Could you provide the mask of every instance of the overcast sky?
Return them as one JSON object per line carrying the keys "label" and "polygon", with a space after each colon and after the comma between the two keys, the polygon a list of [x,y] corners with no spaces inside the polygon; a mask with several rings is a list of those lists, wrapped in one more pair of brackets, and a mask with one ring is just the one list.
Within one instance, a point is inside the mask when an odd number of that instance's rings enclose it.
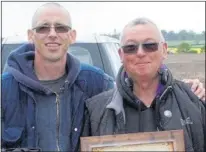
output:
{"label": "overcast sky", "polygon": [[[159,29],[172,30],[177,32],[182,29],[191,30],[196,32],[200,32],[205,30],[205,2],[58,2],[61,4],[71,13],[72,18],[73,26],[77,31],[79,35],[83,35],[93,33],[108,33],[112,32],[116,28],[119,32],[127,22],[137,17],[147,17],[153,20],[161,28]],[[47,2],[2,2],[2,35],[3,37],[15,35],[22,35],[26,34],[27,29],[31,27],[31,19],[36,9],[40,6]]]}

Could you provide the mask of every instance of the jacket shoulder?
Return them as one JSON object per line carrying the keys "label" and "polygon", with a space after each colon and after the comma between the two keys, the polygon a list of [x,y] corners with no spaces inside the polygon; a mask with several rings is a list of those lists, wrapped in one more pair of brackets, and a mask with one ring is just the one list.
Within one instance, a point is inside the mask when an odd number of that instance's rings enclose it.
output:
{"label": "jacket shoulder", "polygon": [[12,74],[5,72],[7,73],[3,73],[1,77],[1,80],[3,95],[5,91],[6,94],[6,92],[14,90],[15,88],[18,84],[18,83],[14,78]]}
{"label": "jacket shoulder", "polygon": [[18,86],[18,82],[15,79],[12,74],[5,72],[7,73],[3,73],[1,78],[2,82],[1,80],[2,94],[1,93],[2,97],[2,107],[5,107],[5,105],[13,101],[17,101],[16,100],[19,94]]}
{"label": "jacket shoulder", "polygon": [[178,87],[182,92],[186,94],[193,100],[199,100],[197,96],[191,91],[191,85],[183,82],[179,80],[174,80],[174,85]]}
{"label": "jacket shoulder", "polygon": [[7,81],[13,78],[12,74],[11,74],[7,72],[6,72],[2,74],[1,77],[2,81]]}
{"label": "jacket shoulder", "polygon": [[102,77],[107,80],[110,81],[114,81],[114,79],[112,77],[105,73],[104,72],[103,70],[97,67],[82,63],[81,66],[80,71],[80,75],[88,74]]}
{"label": "jacket shoulder", "polygon": [[89,112],[90,113],[98,113],[106,108],[106,107],[111,101],[113,96],[114,90],[115,89],[111,89],[107,91],[106,91],[94,96],[91,98],[87,100],[85,104],[87,109]]}
{"label": "jacket shoulder", "polygon": [[81,64],[80,72],[78,76],[76,81],[77,83],[83,91],[87,93],[88,97],[89,98],[100,93],[108,90],[114,87],[114,82],[113,78],[105,73],[104,72],[104,71],[99,68],[85,64]]}
{"label": "jacket shoulder", "polygon": [[191,100],[187,100],[189,103],[189,101],[193,103],[191,104],[195,104],[199,109],[202,109],[204,106],[203,102],[194,94],[195,93],[191,91],[191,85],[189,84],[187,84],[181,81],[177,80],[174,81],[174,85],[175,85],[179,88],[179,92],[180,91]]}

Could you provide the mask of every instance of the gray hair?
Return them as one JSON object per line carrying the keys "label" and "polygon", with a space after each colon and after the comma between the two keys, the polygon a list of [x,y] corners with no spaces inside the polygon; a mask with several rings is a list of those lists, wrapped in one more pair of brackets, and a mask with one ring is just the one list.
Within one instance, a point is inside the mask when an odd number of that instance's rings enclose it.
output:
{"label": "gray hair", "polygon": [[57,3],[53,2],[49,2],[39,7],[34,14],[32,18],[32,28],[34,28],[35,27],[37,22],[37,18],[41,10],[46,7],[56,7],[61,9],[67,13],[68,13],[68,16],[70,20],[69,23],[70,21],[69,25],[70,23],[70,27],[72,27],[71,18],[70,13],[67,11],[69,10],[67,10],[61,5]]}
{"label": "gray hair", "polygon": [[123,29],[120,36],[120,43],[122,43],[123,38],[125,29],[129,27],[133,27],[137,25],[141,25],[150,24],[154,25],[156,27],[160,34],[160,38],[162,42],[165,42],[165,40],[162,33],[157,26],[153,21],[147,18],[141,17],[142,18],[137,18],[131,21],[127,24],[126,25]]}

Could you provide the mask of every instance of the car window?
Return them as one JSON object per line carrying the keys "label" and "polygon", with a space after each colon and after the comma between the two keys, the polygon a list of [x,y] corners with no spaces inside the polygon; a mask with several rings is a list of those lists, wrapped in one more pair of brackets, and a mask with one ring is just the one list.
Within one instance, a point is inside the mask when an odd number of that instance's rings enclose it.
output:
{"label": "car window", "polygon": [[70,53],[80,60],[80,62],[86,63],[92,65],[94,65],[92,59],[90,52],[85,48],[78,46],[71,46],[68,51]]}
{"label": "car window", "polygon": [[117,74],[121,65],[121,63],[120,58],[118,53],[119,45],[118,43],[105,43],[105,47],[107,48],[106,50],[108,51],[109,57],[108,55],[111,64],[112,62],[113,64],[113,66],[116,74]]}
{"label": "car window", "polygon": [[71,48],[71,52],[73,53],[70,53],[74,55],[81,61],[79,62],[83,62],[97,67],[103,70],[107,73],[107,70],[106,72],[103,66],[102,59],[100,53],[100,48],[98,47],[98,43],[85,43],[77,42],[79,43],[75,43],[70,46],[69,50],[69,52]]}
{"label": "car window", "polygon": [[5,64],[8,57],[11,52],[22,45],[23,44],[17,43],[19,44],[4,44],[2,45],[1,56],[1,71],[3,71],[4,67]]}

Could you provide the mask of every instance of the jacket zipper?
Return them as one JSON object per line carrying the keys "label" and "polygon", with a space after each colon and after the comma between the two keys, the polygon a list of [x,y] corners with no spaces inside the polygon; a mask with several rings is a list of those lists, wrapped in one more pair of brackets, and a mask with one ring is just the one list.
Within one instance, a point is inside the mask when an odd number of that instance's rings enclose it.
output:
{"label": "jacket zipper", "polygon": [[56,106],[57,110],[56,108],[57,112],[56,114],[57,114],[56,128],[56,134],[57,132],[56,137],[56,141],[57,151],[60,151],[59,142],[59,128],[60,122],[60,118],[59,114],[60,116],[59,107],[59,103],[60,101],[59,96],[55,91],[56,97]]}

